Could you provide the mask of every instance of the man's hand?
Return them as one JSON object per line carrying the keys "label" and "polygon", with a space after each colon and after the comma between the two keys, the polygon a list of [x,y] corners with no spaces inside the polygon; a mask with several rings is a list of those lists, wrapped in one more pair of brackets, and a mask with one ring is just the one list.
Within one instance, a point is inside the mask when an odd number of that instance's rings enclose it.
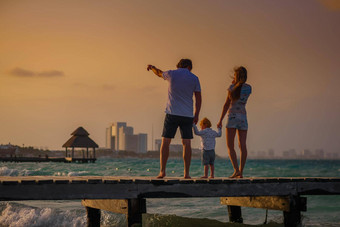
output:
{"label": "man's hand", "polygon": [[195,115],[194,118],[193,123],[196,125],[198,122],[199,117]]}
{"label": "man's hand", "polygon": [[147,71],[151,70],[154,66],[152,65],[148,65],[147,67]]}

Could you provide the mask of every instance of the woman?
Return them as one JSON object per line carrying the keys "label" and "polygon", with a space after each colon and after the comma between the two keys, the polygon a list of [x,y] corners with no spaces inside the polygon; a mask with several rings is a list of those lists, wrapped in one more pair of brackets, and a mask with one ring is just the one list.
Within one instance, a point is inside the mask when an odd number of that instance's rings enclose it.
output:
{"label": "woman", "polygon": [[[220,120],[217,125],[217,127],[222,127],[222,122],[227,112],[226,137],[229,156],[232,163],[234,169],[234,173],[229,178],[243,178],[243,171],[246,161],[247,155],[246,140],[248,127],[246,111],[245,106],[252,89],[250,85],[245,83],[247,79],[247,69],[241,66],[234,69],[234,78],[231,85],[228,89],[228,95],[221,114]],[[240,167],[238,164],[236,154],[234,147],[234,141],[237,130],[238,135],[239,145],[241,155],[240,160]]]}

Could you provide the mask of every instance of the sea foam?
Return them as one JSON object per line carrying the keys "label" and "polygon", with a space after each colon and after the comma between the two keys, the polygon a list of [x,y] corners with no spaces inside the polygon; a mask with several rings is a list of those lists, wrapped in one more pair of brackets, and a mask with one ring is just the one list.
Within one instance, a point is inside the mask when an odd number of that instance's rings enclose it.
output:
{"label": "sea foam", "polygon": [[77,211],[62,211],[57,209],[47,208],[38,208],[26,206],[20,204],[7,202],[9,203],[0,203],[2,211],[1,213],[0,220],[1,226],[17,227],[17,226],[21,227],[32,226],[36,227],[51,226],[71,226],[75,227],[80,226],[86,226],[86,221],[85,210],[82,215],[79,215]]}
{"label": "sea foam", "polygon": [[5,166],[6,167],[0,167],[0,176],[18,176],[18,172],[20,172],[16,169],[9,169],[9,168]]}

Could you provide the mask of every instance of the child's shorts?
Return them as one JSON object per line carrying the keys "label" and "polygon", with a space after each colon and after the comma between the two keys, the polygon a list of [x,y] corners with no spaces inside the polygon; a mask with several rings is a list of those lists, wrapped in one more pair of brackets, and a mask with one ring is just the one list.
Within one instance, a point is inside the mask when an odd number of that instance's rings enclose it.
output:
{"label": "child's shorts", "polygon": [[243,114],[241,114],[229,113],[227,117],[227,121],[226,128],[235,128],[241,130],[248,130],[248,128],[247,115]]}
{"label": "child's shorts", "polygon": [[202,164],[205,165],[214,165],[215,155],[215,150],[203,150],[202,159]]}

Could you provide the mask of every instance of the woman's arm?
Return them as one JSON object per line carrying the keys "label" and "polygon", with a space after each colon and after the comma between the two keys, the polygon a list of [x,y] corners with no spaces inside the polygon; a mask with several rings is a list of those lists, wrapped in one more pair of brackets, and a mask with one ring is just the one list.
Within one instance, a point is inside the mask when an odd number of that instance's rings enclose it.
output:
{"label": "woman's arm", "polygon": [[225,103],[223,107],[222,113],[219,121],[217,125],[218,128],[221,128],[222,126],[222,122],[229,108],[231,101],[229,93],[231,92],[228,92],[228,95]]}

